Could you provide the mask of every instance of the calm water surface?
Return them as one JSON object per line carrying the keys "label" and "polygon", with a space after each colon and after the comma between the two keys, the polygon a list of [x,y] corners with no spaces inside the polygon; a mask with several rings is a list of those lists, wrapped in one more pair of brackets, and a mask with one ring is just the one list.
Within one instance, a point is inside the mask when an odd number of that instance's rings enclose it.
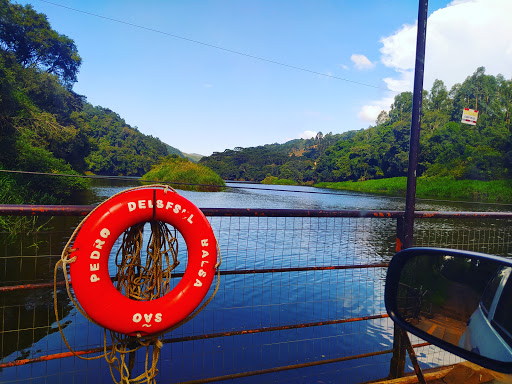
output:
{"label": "calm water surface", "polygon": [[[197,318],[172,333],[173,337],[347,318],[385,313],[383,294],[384,268],[226,276],[221,278],[221,292]],[[392,254],[396,222],[389,219],[376,221],[370,226],[361,226],[352,219],[297,219],[273,218],[260,221],[256,218],[210,218],[222,251],[224,270],[302,266],[345,265],[388,261]],[[377,351],[391,348],[391,325],[388,318],[371,321],[222,338],[194,342],[166,344],[162,353],[159,382],[179,381],[277,366]],[[255,184],[230,183],[228,191],[213,193],[177,191],[200,208],[253,208],[359,210],[404,210],[404,199],[294,186],[263,186]],[[55,324],[51,325],[49,335],[43,319],[51,318],[49,303],[53,300],[51,291],[34,291],[3,297],[4,315],[4,329],[1,362],[65,351]],[[359,360],[314,368],[304,377],[300,373],[276,374],[245,379],[241,382],[311,382],[312,370],[321,382],[340,382],[338,374],[343,373],[343,382],[361,382],[386,376],[389,368],[389,354],[370,360]],[[32,364],[22,369],[4,369],[0,374],[0,383],[24,378],[44,383],[53,366],[60,381],[67,370],[69,382],[111,382],[105,361],[83,363],[74,357],[55,362]],[[77,349],[101,344],[102,333],[99,328],[90,326],[68,301],[63,291],[59,295],[65,332]],[[4,264],[4,279],[17,283],[50,279],[55,258],[48,258],[47,264],[32,267]],[[91,190],[77,197],[77,204],[96,204],[129,187],[138,186],[136,182],[94,180]],[[416,210],[437,211],[485,211],[506,210],[510,207],[449,202],[418,201]],[[79,220],[75,218],[55,218],[50,225],[62,235],[53,235],[50,246],[42,239],[38,252],[61,250]],[[473,222],[455,223],[444,220],[437,227],[452,230],[455,224],[464,232],[481,224]],[[28,333],[8,331],[21,328],[24,317],[32,317],[36,323],[27,321]],[[428,356],[432,363],[446,362],[446,355]],[[115,274],[115,267],[112,262],[108,268]],[[187,248],[181,240],[180,252]],[[182,271],[186,265],[186,260],[177,270]],[[41,330],[31,330],[39,325]]]}

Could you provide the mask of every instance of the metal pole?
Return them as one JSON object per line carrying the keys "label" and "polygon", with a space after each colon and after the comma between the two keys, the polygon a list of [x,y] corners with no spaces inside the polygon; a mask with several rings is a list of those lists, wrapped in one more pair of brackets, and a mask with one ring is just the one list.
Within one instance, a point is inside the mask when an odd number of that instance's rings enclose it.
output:
{"label": "metal pole", "polygon": [[[419,0],[417,35],[415,70],[413,98],[413,105],[411,123],[408,174],[407,180],[406,203],[404,215],[404,220],[398,220],[397,231],[397,251],[411,247],[413,243],[417,170],[418,160],[420,127],[422,103],[426,39],[426,31],[428,11],[428,0]],[[402,331],[395,323],[394,328],[394,334],[393,355],[390,362],[390,372],[388,378],[391,379],[402,377],[404,373],[405,361],[405,342]]]}
{"label": "metal pole", "polygon": [[414,219],[417,171],[419,146],[419,139],[422,103],[425,55],[428,0],[420,0],[419,3],[417,36],[414,84],[413,99],[413,105],[411,123],[407,185],[405,213],[404,218],[404,236],[403,249],[411,247],[413,243],[413,239]]}

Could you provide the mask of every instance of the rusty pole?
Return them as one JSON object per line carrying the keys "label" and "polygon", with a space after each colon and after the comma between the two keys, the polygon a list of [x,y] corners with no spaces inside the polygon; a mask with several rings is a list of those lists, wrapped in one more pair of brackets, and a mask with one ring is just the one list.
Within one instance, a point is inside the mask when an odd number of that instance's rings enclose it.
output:
{"label": "rusty pole", "polygon": [[404,220],[404,238],[403,249],[413,246],[413,235],[416,192],[416,186],[419,144],[421,115],[422,107],[423,88],[425,53],[428,4],[428,0],[419,0],[417,41],[414,84],[413,103],[410,138],[408,174],[407,181],[406,202]]}
{"label": "rusty pole", "polygon": [[[409,158],[407,182],[406,201],[403,221],[398,219],[397,232],[397,251],[411,247],[413,243],[416,191],[418,157],[423,90],[424,69],[426,40],[426,32],[428,13],[428,0],[419,0],[417,32],[415,71],[413,97],[413,103],[410,134]],[[395,323],[394,330],[394,339],[393,354],[390,364],[390,372],[388,377],[391,379],[404,376],[405,363],[405,347],[408,341],[408,336]]]}

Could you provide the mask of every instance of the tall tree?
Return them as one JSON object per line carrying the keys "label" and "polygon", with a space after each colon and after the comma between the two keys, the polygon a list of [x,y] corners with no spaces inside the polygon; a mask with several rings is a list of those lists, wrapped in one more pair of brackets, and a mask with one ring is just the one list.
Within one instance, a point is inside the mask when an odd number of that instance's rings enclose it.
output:
{"label": "tall tree", "polygon": [[430,111],[442,112],[446,112],[450,105],[450,100],[448,96],[448,92],[446,87],[443,81],[436,79],[433,84],[430,92],[428,95],[428,101],[427,106]]}
{"label": "tall tree", "polygon": [[58,33],[52,29],[45,15],[37,12],[29,5],[24,6],[16,4],[11,4],[9,0],[0,0],[0,48],[14,54],[19,64],[26,68],[38,68],[49,73],[57,75],[65,86],[69,88],[77,81],[77,76],[81,61],[77,48],[73,40],[66,36]]}
{"label": "tall tree", "polygon": [[395,96],[394,101],[391,107],[389,114],[390,119],[392,123],[406,121],[410,121],[412,110],[412,105],[413,97],[412,92],[403,92]]}

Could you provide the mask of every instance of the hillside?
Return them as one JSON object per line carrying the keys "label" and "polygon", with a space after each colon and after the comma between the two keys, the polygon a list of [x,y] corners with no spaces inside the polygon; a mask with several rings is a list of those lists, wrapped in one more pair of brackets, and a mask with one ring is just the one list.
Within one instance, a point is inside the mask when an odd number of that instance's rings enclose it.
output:
{"label": "hillside", "polygon": [[223,179],[229,180],[252,181],[262,181],[268,176],[278,177],[280,179],[286,179],[293,180],[298,183],[306,183],[315,181],[316,161],[327,149],[339,140],[346,140],[353,136],[353,132],[342,134],[335,134],[329,133],[325,135],[318,133],[315,138],[307,139],[296,139],[283,144],[271,144],[257,147],[228,149],[221,153],[215,152],[210,156],[201,158],[199,163],[207,166],[219,173]]}
{"label": "hillside", "polygon": [[[7,2],[2,3],[0,19],[0,169],[56,173],[92,173],[106,175],[124,175],[141,176],[150,170],[152,165],[171,153],[184,156],[180,151],[164,143],[159,139],[142,133],[135,127],[131,127],[119,115],[107,108],[92,105],[86,101],[86,97],[75,93],[72,88],[77,76],[82,60],[72,39],[53,30],[45,15],[38,13],[29,5],[24,6]],[[31,202],[52,202],[69,196],[74,190],[86,188],[87,182],[74,178],[51,178],[40,176],[19,176],[0,173],[0,193],[6,200],[14,203]]]}
{"label": "hillside", "polygon": [[[268,176],[286,180],[292,180],[296,183],[356,181],[406,176],[407,171],[410,123],[412,108],[412,92],[405,92],[396,96],[389,112],[382,111],[374,125],[368,128],[336,135],[328,134],[324,136],[320,133],[314,138],[307,140],[294,140],[284,144],[274,144],[251,148],[236,148],[201,159],[201,163],[209,166],[221,175],[224,179],[262,181]],[[436,80],[430,91],[424,91],[418,176],[441,177],[457,180],[500,180],[511,179],[512,161],[512,125],[511,121],[512,103],[512,81],[499,76],[486,75],[485,68],[480,67],[461,84],[455,84],[449,91],[441,80]],[[460,123],[463,108],[478,109],[479,115],[477,125],[473,126]]]}

